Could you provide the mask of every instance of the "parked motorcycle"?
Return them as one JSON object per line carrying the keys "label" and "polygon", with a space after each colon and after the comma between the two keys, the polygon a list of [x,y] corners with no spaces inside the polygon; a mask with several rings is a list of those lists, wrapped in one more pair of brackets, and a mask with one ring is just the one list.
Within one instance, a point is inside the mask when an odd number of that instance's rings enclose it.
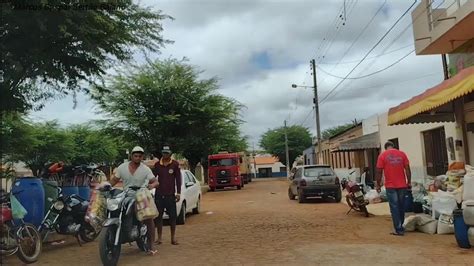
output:
{"label": "parked motorcycle", "polygon": [[[41,237],[34,225],[26,223],[21,219],[20,222],[15,222],[13,216],[10,200],[10,195],[1,189],[0,194],[0,205],[1,203],[0,211],[0,256],[9,256],[16,253],[19,259],[26,264],[30,264],[36,262],[42,250],[42,244]],[[14,195],[22,192],[21,190],[14,194]]]}
{"label": "parked motorcycle", "polygon": [[353,210],[364,213],[366,217],[369,217],[369,212],[368,214],[367,206],[370,202],[364,198],[363,187],[363,185],[359,184],[354,181],[348,181],[344,179],[343,180],[340,184],[344,184],[345,190],[346,190],[348,194],[346,196],[346,201],[350,209],[347,213],[348,215],[352,209]]}
{"label": "parked motorcycle", "polygon": [[81,240],[85,242],[92,242],[98,236],[99,232],[94,229],[85,219],[85,217],[89,204],[89,202],[77,195],[72,195],[68,196],[64,196],[60,187],[56,187],[58,190],[58,198],[52,205],[46,214],[41,224],[38,228],[38,230],[42,235],[43,242],[45,241],[49,233],[54,230],[59,234],[75,236],[79,244],[81,244]]}
{"label": "parked motorcycle", "polygon": [[113,266],[117,265],[120,256],[122,244],[135,242],[140,250],[144,251],[148,251],[148,247],[147,226],[141,222],[137,220],[135,213],[136,192],[141,188],[139,187],[131,187],[124,191],[117,189],[112,189],[109,187],[102,190],[108,191],[105,196],[107,200],[107,209],[108,217],[103,226],[99,239],[99,250],[102,263],[106,266]]}

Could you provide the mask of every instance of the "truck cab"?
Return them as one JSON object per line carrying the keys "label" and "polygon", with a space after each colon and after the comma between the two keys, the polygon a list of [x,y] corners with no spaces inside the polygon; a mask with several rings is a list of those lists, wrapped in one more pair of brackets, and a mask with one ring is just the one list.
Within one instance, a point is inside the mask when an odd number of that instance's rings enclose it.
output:
{"label": "truck cab", "polygon": [[208,160],[208,181],[209,187],[211,191],[215,191],[216,189],[230,187],[236,187],[239,191],[244,185],[244,180],[241,174],[240,169],[240,155],[237,153],[218,153],[220,154],[209,155]]}

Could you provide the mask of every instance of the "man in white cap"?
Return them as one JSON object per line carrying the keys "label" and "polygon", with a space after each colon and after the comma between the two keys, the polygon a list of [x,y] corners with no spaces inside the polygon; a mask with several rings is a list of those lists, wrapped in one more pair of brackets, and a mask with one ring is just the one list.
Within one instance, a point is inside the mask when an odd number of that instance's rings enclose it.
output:
{"label": "man in white cap", "polygon": [[[122,180],[124,189],[128,189],[130,187],[139,187],[151,189],[158,188],[159,184],[158,180],[155,177],[150,168],[143,163],[144,155],[144,149],[138,146],[137,146],[132,149],[131,156],[131,161],[122,163],[117,169],[110,181],[110,184],[113,186]],[[155,236],[155,227],[153,219],[149,219],[149,220],[142,221],[147,225],[148,241],[148,254],[153,255],[158,252],[153,248]]]}

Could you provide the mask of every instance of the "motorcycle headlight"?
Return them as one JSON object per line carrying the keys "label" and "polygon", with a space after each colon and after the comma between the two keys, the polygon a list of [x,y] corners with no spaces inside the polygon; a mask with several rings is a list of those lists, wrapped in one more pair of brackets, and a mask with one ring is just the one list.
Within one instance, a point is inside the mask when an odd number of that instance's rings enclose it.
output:
{"label": "motorcycle headlight", "polygon": [[64,207],[64,203],[61,201],[56,201],[53,205],[54,209],[57,209],[55,210],[61,211]]}
{"label": "motorcycle headlight", "polygon": [[114,211],[118,209],[119,207],[119,201],[115,199],[108,199],[107,202],[107,209],[110,211]]}

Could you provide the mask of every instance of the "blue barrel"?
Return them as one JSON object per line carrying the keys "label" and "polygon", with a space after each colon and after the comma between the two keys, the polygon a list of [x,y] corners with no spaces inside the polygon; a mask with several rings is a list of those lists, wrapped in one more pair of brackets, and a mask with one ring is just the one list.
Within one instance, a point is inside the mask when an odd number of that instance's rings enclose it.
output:
{"label": "blue barrel", "polygon": [[404,205],[405,212],[413,212],[414,210],[414,202],[413,198],[412,191],[411,189],[408,189],[405,194],[404,203],[405,207]]}
{"label": "blue barrel", "polygon": [[90,196],[91,190],[89,186],[79,186],[78,189],[78,195],[82,198],[86,200],[89,200]]}
{"label": "blue barrel", "polygon": [[79,188],[76,186],[65,186],[61,187],[62,189],[62,194],[65,196],[75,195],[79,195]]}
{"label": "blue barrel", "polygon": [[462,209],[457,209],[453,211],[454,225],[455,232],[455,236],[457,243],[460,248],[468,249],[471,248],[468,237],[468,231],[469,227],[466,225],[464,221]]}
{"label": "blue barrel", "polygon": [[11,192],[18,200],[28,212],[23,220],[36,226],[40,225],[44,217],[45,199],[45,194],[42,182],[42,180],[38,178],[30,177],[32,178],[25,178],[17,179],[14,183],[12,187]]}

